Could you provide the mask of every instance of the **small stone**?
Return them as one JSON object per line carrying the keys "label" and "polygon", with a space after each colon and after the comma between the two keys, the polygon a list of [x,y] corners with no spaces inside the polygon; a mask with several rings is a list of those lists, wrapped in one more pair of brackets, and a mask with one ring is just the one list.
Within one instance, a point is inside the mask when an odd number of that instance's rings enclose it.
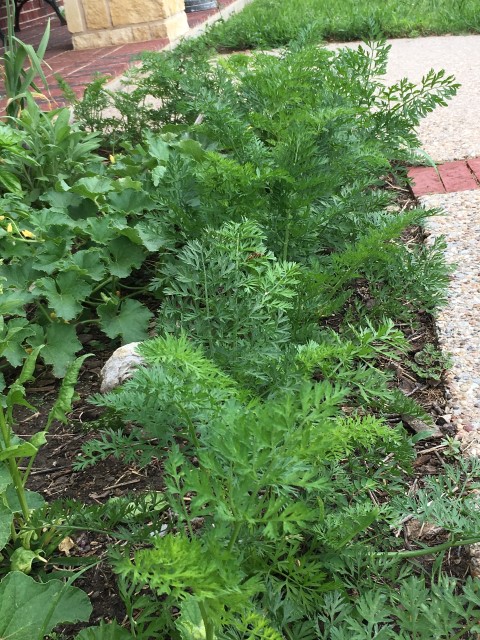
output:
{"label": "small stone", "polygon": [[137,354],[136,349],[140,342],[134,342],[123,346],[115,351],[105,364],[100,373],[101,379],[100,391],[105,394],[121,384],[133,374],[134,370],[144,362],[141,356]]}
{"label": "small stone", "polygon": [[432,425],[425,422],[419,419],[409,419],[405,421],[409,424],[408,425],[417,433],[429,431],[430,432],[429,437],[434,438],[444,436],[440,430],[437,425]]}
{"label": "small stone", "polygon": [[473,578],[480,578],[480,543],[476,543],[469,546],[470,562],[470,573]]}
{"label": "small stone", "polygon": [[444,531],[442,527],[426,522],[421,522],[416,519],[411,519],[405,526],[406,532],[409,539],[418,540],[429,540],[436,537]]}

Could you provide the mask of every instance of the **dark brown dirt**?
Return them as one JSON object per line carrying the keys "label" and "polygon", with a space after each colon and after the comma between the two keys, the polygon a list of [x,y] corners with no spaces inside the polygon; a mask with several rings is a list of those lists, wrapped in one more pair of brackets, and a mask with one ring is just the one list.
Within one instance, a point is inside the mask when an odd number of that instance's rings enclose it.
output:
{"label": "dark brown dirt", "polygon": [[[154,463],[143,469],[125,465],[111,457],[98,466],[81,471],[73,471],[73,465],[80,452],[82,444],[97,435],[91,424],[101,415],[101,410],[88,403],[88,397],[99,390],[100,369],[111,354],[110,350],[99,352],[98,356],[86,360],[76,388],[77,398],[67,424],[54,423],[48,437],[47,444],[40,449],[27,487],[42,494],[48,501],[60,499],[73,499],[83,504],[100,504],[113,497],[151,490],[158,490],[162,488],[161,469]],[[69,536],[75,546],[68,552],[73,556],[83,559],[93,556],[103,559],[98,565],[84,574],[75,582],[76,586],[86,591],[93,605],[93,611],[89,625],[97,624],[101,620],[115,620],[122,622],[125,616],[125,608],[118,592],[115,576],[105,560],[106,548],[116,541],[106,535],[80,532]],[[37,410],[34,414],[19,413],[16,431],[19,435],[28,436],[40,430],[45,423],[50,409],[55,399],[59,381],[54,379],[47,370],[40,373],[29,389],[29,401]],[[80,630],[81,624],[58,629],[71,637]],[[46,565],[46,570],[56,570],[55,566]]]}

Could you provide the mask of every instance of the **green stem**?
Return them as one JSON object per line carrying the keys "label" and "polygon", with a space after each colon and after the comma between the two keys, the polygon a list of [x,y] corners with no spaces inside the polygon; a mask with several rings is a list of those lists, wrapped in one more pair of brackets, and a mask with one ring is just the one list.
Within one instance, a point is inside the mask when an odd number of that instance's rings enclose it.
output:
{"label": "green stem", "polygon": [[283,250],[283,261],[287,261],[289,245],[290,237],[290,226],[291,214],[289,213],[287,217],[287,224],[285,232]]}
{"label": "green stem", "polygon": [[[8,465],[10,473],[20,505],[25,522],[29,521],[30,512],[27,504],[26,497],[21,475],[14,457],[8,457]],[[10,429],[5,419],[5,415],[2,407],[0,405],[0,429],[4,444],[7,449],[10,445]]]}
{"label": "green stem", "polygon": [[193,423],[188,413],[179,403],[175,403],[175,405],[180,412],[184,417],[186,421],[189,434],[192,442],[198,451],[200,443],[196,434],[195,428]]}
{"label": "green stem", "polygon": [[[204,285],[204,298],[206,314],[208,320],[210,324],[212,320],[210,316],[210,306],[209,295],[208,280],[204,256],[202,253],[202,265]],[[209,351],[211,355],[213,350],[212,331],[210,330],[208,334]]]}
{"label": "green stem", "polygon": [[112,278],[114,277],[110,276],[108,278],[103,281],[93,289],[90,295],[91,296],[102,289],[114,279]]}
{"label": "green stem", "polygon": [[10,434],[10,430],[8,426],[5,418],[5,414],[1,405],[0,406],[0,430],[3,440],[4,447],[0,448],[7,448],[11,445]]}
{"label": "green stem", "polygon": [[[77,325],[75,326],[83,325],[94,324],[98,325],[102,322],[98,319],[95,319],[91,318],[93,319],[84,320],[74,323]],[[98,306],[96,305],[91,305],[94,306]]]}
{"label": "green stem", "polygon": [[30,511],[27,503],[25,491],[21,475],[19,471],[14,458],[10,458],[8,462],[11,477],[12,477],[15,489],[21,508],[22,512],[25,522],[28,522],[30,517]]}
{"label": "green stem", "polygon": [[198,602],[199,608],[205,628],[205,640],[214,640],[214,624],[210,619],[206,608],[204,602]]}
{"label": "green stem", "polygon": [[42,314],[48,321],[50,324],[53,321],[51,317],[47,311],[45,307],[42,303],[37,303],[38,305],[38,307]]}
{"label": "green stem", "polygon": [[148,285],[135,287],[126,285],[126,284],[121,283],[120,288],[121,290],[125,289],[134,292],[144,292],[148,291]]}
{"label": "green stem", "polygon": [[450,541],[431,547],[416,550],[393,552],[382,552],[375,554],[376,556],[402,559],[414,558],[429,555],[453,548],[455,547],[471,545],[480,542],[480,536],[476,536],[478,537],[461,540],[456,542]]}
{"label": "green stem", "polygon": [[450,638],[450,640],[460,640],[463,636],[464,638],[477,623],[478,625],[478,620],[474,619],[471,623]]}
{"label": "green stem", "polygon": [[22,485],[24,488],[26,484],[31,471],[34,463],[35,458],[36,457],[32,455],[27,466],[27,467],[23,473],[22,480]]}
{"label": "green stem", "polygon": [[238,537],[242,524],[241,522],[237,522],[231,536],[229,543],[227,547],[227,551],[231,551]]}

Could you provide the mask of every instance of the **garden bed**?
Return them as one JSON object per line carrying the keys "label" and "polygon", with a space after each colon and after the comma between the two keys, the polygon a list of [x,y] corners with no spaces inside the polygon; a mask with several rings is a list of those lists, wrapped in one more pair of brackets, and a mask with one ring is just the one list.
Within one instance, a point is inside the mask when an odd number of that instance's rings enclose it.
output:
{"label": "garden bed", "polygon": [[[459,458],[441,384],[448,359],[438,351],[432,317],[444,300],[449,276],[441,239],[426,247],[423,228],[430,212],[415,207],[405,194],[405,165],[417,143],[414,129],[421,117],[456,93],[453,79],[431,71],[419,88],[406,81],[386,88],[378,78],[385,72],[388,49],[382,41],[360,50],[324,51],[303,38],[279,55],[236,56],[213,63],[206,41],[184,43],[175,52],[145,56],[142,69],[131,70],[132,91],[109,93],[99,79],[76,106],[77,121],[71,124],[68,111],[43,114],[32,100],[11,102],[12,121],[0,129],[0,141],[7,159],[0,167],[2,191],[2,354],[6,367],[0,467],[3,595],[55,592],[50,609],[41,606],[29,622],[28,639],[64,629],[67,638],[278,639],[393,638],[465,638],[477,631],[479,607],[476,582],[464,578],[468,566],[462,550],[479,538],[474,496],[479,463]],[[116,344],[135,342],[143,363],[127,381],[109,393],[98,394],[98,372]],[[17,613],[7,611],[5,630],[16,640],[28,638]],[[93,624],[106,623],[80,632],[70,623]],[[40,406],[33,420],[24,397]],[[115,119],[104,115],[110,105],[118,111]]]}

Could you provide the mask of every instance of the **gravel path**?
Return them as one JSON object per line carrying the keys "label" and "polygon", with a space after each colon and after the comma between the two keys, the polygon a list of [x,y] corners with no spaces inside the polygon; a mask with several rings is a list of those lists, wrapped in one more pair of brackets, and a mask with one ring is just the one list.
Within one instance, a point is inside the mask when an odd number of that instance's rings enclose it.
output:
{"label": "gravel path", "polygon": [[[449,287],[447,306],[440,311],[437,320],[439,338],[443,351],[451,353],[453,365],[448,375],[452,420],[458,429],[458,437],[468,441],[480,434],[480,190],[424,196],[420,200],[423,206],[443,209],[444,214],[429,219],[428,225],[433,237],[444,235],[447,242],[446,257],[449,263],[456,265]],[[404,76],[417,83],[429,68],[444,69],[462,85],[457,94],[444,108],[439,108],[425,118],[419,129],[419,136],[424,150],[437,162],[480,156],[480,36],[446,36],[410,40],[406,39],[393,41],[386,81],[392,83]]]}
{"label": "gravel path", "polygon": [[[446,258],[449,263],[457,265],[450,283],[447,306],[438,314],[437,324],[440,343],[444,351],[451,353],[453,364],[447,381],[451,397],[449,401],[452,421],[459,430],[458,437],[470,447],[475,441],[476,455],[480,456],[480,189],[420,197],[421,204],[427,208],[441,208],[444,214],[429,219],[428,224],[432,239],[443,234],[447,242]],[[480,35],[467,35],[392,40],[386,82],[392,84],[404,77],[417,83],[432,68],[438,71],[444,68],[448,76],[453,74],[462,87],[446,107],[436,109],[423,120],[418,131],[422,147],[437,163],[480,156]],[[330,47],[346,46],[337,44]],[[359,43],[351,43],[352,48]]]}
{"label": "gravel path", "polygon": [[441,208],[445,214],[430,218],[428,222],[431,238],[443,235],[447,242],[446,257],[448,262],[456,266],[450,282],[447,306],[440,311],[437,320],[438,335],[443,351],[451,353],[453,365],[448,374],[448,384],[451,397],[449,402],[453,420],[459,431],[459,437],[463,437],[466,433],[480,428],[480,224],[480,190],[425,196],[420,199],[423,206],[427,208]]}

